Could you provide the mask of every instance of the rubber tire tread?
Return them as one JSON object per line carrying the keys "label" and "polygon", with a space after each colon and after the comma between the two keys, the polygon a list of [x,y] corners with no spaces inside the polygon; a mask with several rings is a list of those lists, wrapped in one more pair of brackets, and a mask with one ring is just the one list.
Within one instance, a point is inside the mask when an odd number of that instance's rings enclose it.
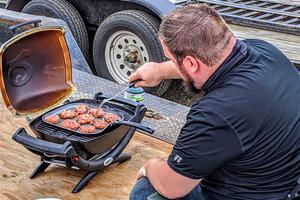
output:
{"label": "rubber tire tread", "polygon": [[25,6],[22,10],[23,13],[34,14],[33,11],[42,7],[43,8],[58,16],[58,18],[65,21],[70,29],[74,37],[84,56],[87,57],[89,50],[88,34],[83,20],[79,13],[73,5],[68,2],[64,0],[33,0],[28,3]]}
{"label": "rubber tire tread", "polygon": [[[117,16],[121,16],[122,17],[126,16],[134,18],[138,20],[149,29],[151,33],[148,34],[157,35],[159,29],[160,23],[156,18],[149,14],[145,12],[137,10],[125,10],[113,14],[108,17],[102,22],[97,31],[95,36],[93,54],[95,66],[97,67],[97,64],[99,64],[95,58],[98,56],[94,54],[97,52],[95,41],[101,38],[99,34],[99,30],[101,30],[101,26],[105,25],[108,21]],[[170,86],[172,82],[171,80],[163,80],[158,86],[151,88],[147,88],[147,92],[158,96],[162,96]],[[162,62],[167,60],[166,59],[164,55],[162,47],[158,38],[158,36],[155,37],[157,38],[153,41],[154,45],[157,50],[158,54],[158,62]]]}
{"label": "rubber tire tread", "polygon": [[[160,22],[155,18],[151,15],[147,13],[140,11],[136,11],[136,14],[140,13],[140,15],[144,15],[145,21],[148,21],[149,25],[152,26],[152,27],[156,34],[157,33],[158,33],[160,25]],[[152,93],[157,95],[158,96],[162,96],[170,86],[172,84],[172,80],[163,80],[159,85],[159,86],[152,88]],[[160,43],[159,39],[157,39],[158,44],[156,46],[159,50],[161,53],[162,58],[160,59],[161,61],[162,62],[167,60],[165,56],[164,55],[163,49]],[[141,20],[142,18],[142,16],[138,16],[140,17]]]}

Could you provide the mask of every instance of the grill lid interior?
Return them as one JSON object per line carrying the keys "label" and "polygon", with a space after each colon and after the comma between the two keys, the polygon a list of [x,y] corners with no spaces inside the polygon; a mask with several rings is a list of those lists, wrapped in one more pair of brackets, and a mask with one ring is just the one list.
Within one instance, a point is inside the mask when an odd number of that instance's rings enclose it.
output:
{"label": "grill lid interior", "polygon": [[15,115],[27,115],[43,111],[52,107],[63,101],[70,96],[75,87],[72,82],[71,67],[71,61],[63,27],[38,27],[22,33],[14,37],[2,45],[0,49],[0,84],[2,96],[5,104]]}

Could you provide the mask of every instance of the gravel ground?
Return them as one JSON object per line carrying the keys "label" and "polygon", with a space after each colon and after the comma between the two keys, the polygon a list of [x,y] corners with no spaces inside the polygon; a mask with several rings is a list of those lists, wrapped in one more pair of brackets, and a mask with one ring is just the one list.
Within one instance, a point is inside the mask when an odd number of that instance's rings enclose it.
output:
{"label": "gravel ground", "polygon": [[184,91],[182,84],[180,80],[174,80],[170,87],[167,91],[162,97],[162,98],[182,104],[187,106],[191,106],[192,103],[196,100],[200,98],[201,98],[203,93],[189,93]]}

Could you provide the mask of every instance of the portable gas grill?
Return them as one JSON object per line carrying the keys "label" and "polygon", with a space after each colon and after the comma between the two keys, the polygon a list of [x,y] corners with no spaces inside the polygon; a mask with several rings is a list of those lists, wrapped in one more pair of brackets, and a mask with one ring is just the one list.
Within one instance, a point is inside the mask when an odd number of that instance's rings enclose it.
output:
{"label": "portable gas grill", "polygon": [[[97,129],[96,133],[85,134],[67,129],[62,128],[56,125],[48,123],[44,118],[52,114],[56,114],[61,111],[71,109],[80,104],[84,104],[96,109],[102,101],[108,97],[100,93],[96,94],[94,99],[83,99],[72,102],[67,100],[74,90],[71,74],[71,65],[68,47],[64,36],[65,30],[61,27],[36,27],[17,35],[2,45],[0,52],[0,70],[1,76],[0,83],[2,95],[4,102],[8,109],[18,116],[24,116],[36,113],[44,113],[29,123],[31,129],[38,138],[30,136],[24,128],[19,128],[13,136],[13,139],[35,154],[41,156],[41,162],[34,171],[30,178],[34,178],[41,173],[52,163],[63,165],[67,167],[72,167],[88,171],[76,185],[72,192],[79,192],[100,170],[114,163],[121,163],[129,160],[131,156],[122,152],[130,141],[136,129],[140,129],[149,133],[153,133],[153,130],[140,124],[146,110],[145,106],[129,100],[121,98],[117,98],[105,104],[104,111],[112,112],[121,119],[111,123],[103,129]],[[10,28],[14,31],[18,28],[28,24],[27,22]]]}

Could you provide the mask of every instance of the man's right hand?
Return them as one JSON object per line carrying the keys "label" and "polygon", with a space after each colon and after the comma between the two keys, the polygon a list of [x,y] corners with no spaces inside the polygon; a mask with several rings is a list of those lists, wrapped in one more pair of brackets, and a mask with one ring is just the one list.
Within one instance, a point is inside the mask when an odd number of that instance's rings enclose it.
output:
{"label": "man's right hand", "polygon": [[164,70],[162,65],[164,65],[164,63],[160,63],[151,62],[147,63],[146,63],[137,69],[136,72],[132,74],[129,78],[129,83],[140,79],[141,81],[138,82],[133,86],[138,87],[154,87],[158,85],[164,78],[165,77],[163,72]]}

